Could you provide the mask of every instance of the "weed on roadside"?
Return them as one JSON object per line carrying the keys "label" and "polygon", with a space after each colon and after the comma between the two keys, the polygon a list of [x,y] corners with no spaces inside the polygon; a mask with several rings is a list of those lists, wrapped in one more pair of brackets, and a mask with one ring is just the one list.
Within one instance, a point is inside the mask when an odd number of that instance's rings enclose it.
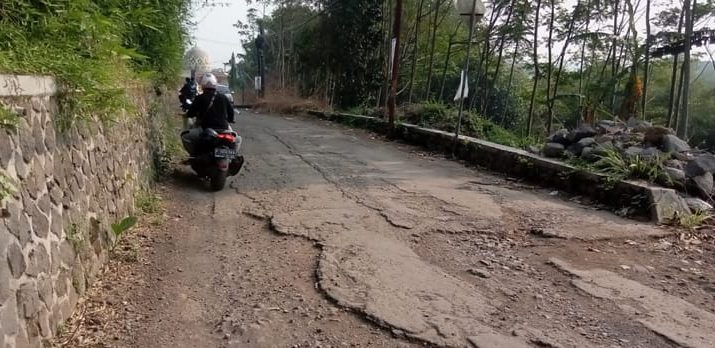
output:
{"label": "weed on roadside", "polygon": [[123,235],[128,232],[131,228],[135,226],[138,220],[135,216],[129,216],[116,223],[112,224],[111,227],[115,237],[115,243],[112,248],[112,252],[116,248]]}
{"label": "weed on roadside", "polygon": [[161,212],[161,198],[156,194],[150,191],[146,190],[141,190],[136,194],[135,201],[135,206],[142,214],[147,215],[156,214]]}
{"label": "weed on roadside", "polygon": [[688,214],[683,214],[676,216],[675,223],[679,226],[685,228],[689,230],[694,230],[702,226],[709,220],[714,216],[708,212],[702,211],[696,211]]}
{"label": "weed on roadside", "polygon": [[150,190],[139,190],[135,196],[135,206],[139,211],[141,220],[146,222],[150,225],[154,226],[158,226],[164,223],[166,219],[162,199],[158,194]]}
{"label": "weed on roadside", "polygon": [[640,179],[652,182],[660,182],[671,183],[671,180],[665,171],[665,162],[669,157],[661,155],[650,157],[637,156],[629,157],[623,155],[616,150],[610,149],[601,155],[599,160],[588,167],[594,169],[598,172],[608,176],[607,181],[613,184],[619,181],[630,179]]}

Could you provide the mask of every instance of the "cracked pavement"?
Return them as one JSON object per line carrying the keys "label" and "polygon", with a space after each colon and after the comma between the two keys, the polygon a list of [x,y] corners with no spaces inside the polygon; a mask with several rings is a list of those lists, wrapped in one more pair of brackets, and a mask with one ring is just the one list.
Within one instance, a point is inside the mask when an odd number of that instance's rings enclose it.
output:
{"label": "cracked pavement", "polygon": [[[661,245],[674,239],[672,230],[618,218],[612,213],[550,195],[549,190],[537,188],[421,152],[410,146],[385,142],[367,133],[308,118],[276,116],[244,112],[238,120],[248,164],[226,191],[210,195],[185,169],[163,189],[173,219],[149,232],[141,246],[143,262],[129,266],[137,285],[131,289],[121,283],[100,296],[130,306],[104,334],[115,338],[111,346],[238,347],[400,347],[423,346],[478,347],[715,347],[713,332],[715,292],[711,248],[704,246],[692,252]],[[685,263],[693,267],[673,268]]]}

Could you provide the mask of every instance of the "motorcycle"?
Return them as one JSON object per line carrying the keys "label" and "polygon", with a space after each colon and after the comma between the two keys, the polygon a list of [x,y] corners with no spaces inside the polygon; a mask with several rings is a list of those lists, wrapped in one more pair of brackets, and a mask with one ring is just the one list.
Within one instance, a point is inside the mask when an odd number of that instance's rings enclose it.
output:
{"label": "motorcycle", "polygon": [[212,129],[205,129],[201,135],[195,149],[196,157],[189,158],[188,162],[192,169],[196,172],[199,177],[208,179],[211,190],[216,191],[222,190],[225,186],[228,177],[237,176],[244,164],[244,157],[239,155],[240,137],[237,132],[230,130],[224,130],[220,131]]}

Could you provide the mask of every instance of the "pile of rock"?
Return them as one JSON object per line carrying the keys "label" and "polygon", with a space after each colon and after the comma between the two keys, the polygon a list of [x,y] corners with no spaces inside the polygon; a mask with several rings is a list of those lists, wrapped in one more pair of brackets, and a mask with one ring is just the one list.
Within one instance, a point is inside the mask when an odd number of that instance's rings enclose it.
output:
{"label": "pile of rock", "polygon": [[[599,121],[595,126],[583,125],[571,131],[563,129],[556,132],[546,139],[546,143],[541,151],[544,156],[554,158],[579,158],[589,162],[596,162],[609,151],[615,151],[625,158],[662,159],[663,170],[670,179],[660,184],[695,194],[708,201],[712,201],[714,191],[713,174],[715,170],[715,155],[691,148],[687,142],[677,137],[670,129],[653,125],[648,122],[632,118],[627,123],[605,120]],[[692,200],[692,206],[698,206],[698,210],[713,209],[710,205],[700,200]]]}
{"label": "pile of rock", "polygon": [[639,156],[645,158],[652,158],[668,153],[674,154],[692,151],[687,142],[683,141],[673,134],[672,130],[662,127],[652,125],[648,122],[635,119],[631,119],[628,123],[605,120],[600,121],[593,127],[589,125],[583,125],[572,131],[562,129],[553,134],[548,138],[543,150],[545,156],[554,158],[565,157],[579,157],[589,161],[594,161],[598,159],[600,154],[604,153],[608,150],[615,150],[626,156],[631,157]]}

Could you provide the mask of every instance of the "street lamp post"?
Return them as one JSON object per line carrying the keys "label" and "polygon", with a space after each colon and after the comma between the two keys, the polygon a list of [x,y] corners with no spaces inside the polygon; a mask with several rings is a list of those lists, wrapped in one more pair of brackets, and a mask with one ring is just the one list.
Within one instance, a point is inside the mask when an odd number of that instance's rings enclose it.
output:
{"label": "street lamp post", "polygon": [[466,92],[468,84],[471,48],[473,39],[475,22],[482,17],[483,17],[486,11],[484,4],[479,0],[456,0],[455,4],[459,15],[469,24],[469,31],[465,63],[461,78],[462,81],[459,93],[459,101],[458,122],[456,127],[453,154],[456,150],[458,143],[464,109],[464,99],[467,97]]}

